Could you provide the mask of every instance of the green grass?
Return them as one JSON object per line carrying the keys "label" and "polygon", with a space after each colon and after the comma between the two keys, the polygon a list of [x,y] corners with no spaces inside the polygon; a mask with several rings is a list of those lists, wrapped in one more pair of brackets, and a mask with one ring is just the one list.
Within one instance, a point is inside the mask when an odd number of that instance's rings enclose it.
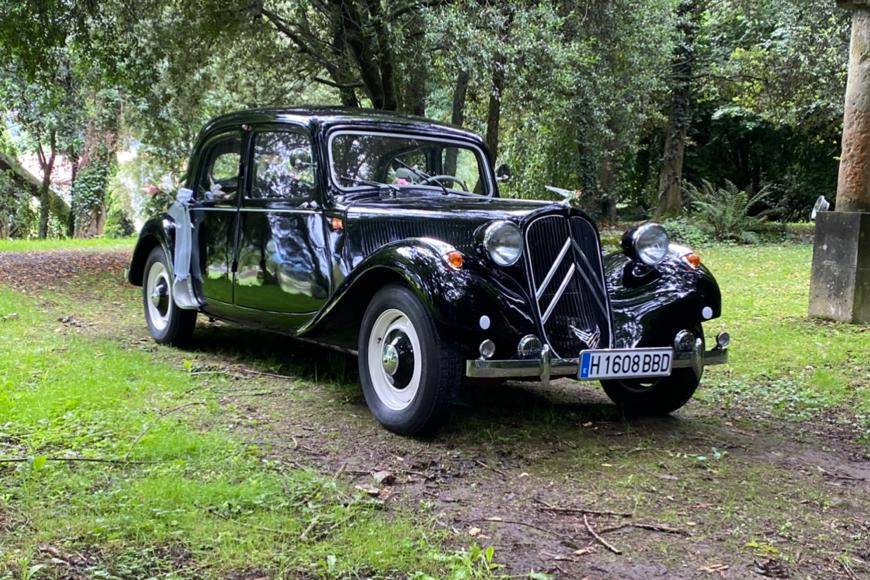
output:
{"label": "green grass", "polygon": [[26,252],[48,250],[77,250],[81,249],[90,250],[117,250],[132,249],[136,241],[135,237],[113,239],[107,238],[76,239],[72,238],[38,240],[34,239],[0,239],[0,252]]}
{"label": "green grass", "polygon": [[700,254],[718,280],[723,294],[723,317],[707,325],[708,334],[717,329],[728,330],[732,337],[730,365],[710,370],[701,393],[729,404],[739,400],[793,419],[805,419],[817,412],[847,410],[866,430],[870,406],[870,333],[866,327],[810,319],[807,315],[812,246],[803,244],[775,246],[721,246],[704,249]]}
{"label": "green grass", "polygon": [[[24,576],[43,543],[87,556],[87,575],[143,576],[171,572],[215,577],[235,571],[273,575],[404,575],[420,572],[438,576],[464,570],[479,573],[489,567],[485,551],[453,552],[442,549],[442,536],[427,529],[425,521],[402,513],[387,515],[378,504],[329,477],[267,460],[255,449],[214,426],[225,407],[186,370],[156,359],[149,346],[141,349],[63,329],[54,316],[19,294],[0,288],[0,313],[17,313],[0,318],[0,456],[26,461],[0,463],[0,521],[7,522],[0,534],[0,575]],[[69,457],[111,459],[113,463],[58,460]]]}
{"label": "green grass", "polygon": [[[21,463],[0,463],[0,578],[23,575],[36,562],[45,562],[42,543],[88,556],[82,574],[133,577],[167,574],[223,577],[231,574],[281,576],[405,576],[420,572],[434,576],[483,576],[490,572],[493,553],[474,546],[458,552],[446,545],[446,535],[430,530],[427,511],[385,510],[332,477],[271,460],[235,433],[255,432],[258,420],[288,421],[285,415],[251,420],[222,396],[240,387],[219,376],[201,377],[188,372],[210,358],[207,350],[187,353],[120,338],[141,319],[138,291],[119,283],[117,273],[89,272],[62,291],[43,292],[37,301],[0,287],[0,457],[25,457]],[[539,456],[541,441],[572,440],[562,452],[528,465],[527,471],[548,481],[574,481],[602,507],[623,510],[635,506],[640,516],[677,524],[686,518],[684,497],[710,507],[689,516],[713,536],[725,529],[727,550],[764,554],[783,527],[811,544],[827,540],[815,508],[829,504],[828,490],[815,479],[743,457],[739,450],[727,453],[720,422],[766,415],[792,423],[791,431],[822,418],[850,424],[867,434],[870,411],[870,333],[867,328],[807,319],[811,247],[805,244],[776,246],[714,246],[700,251],[722,286],[724,317],[706,325],[709,340],[720,329],[732,333],[731,364],[709,369],[697,396],[714,406],[697,406],[680,420],[626,427],[618,439],[577,425],[613,421],[614,410],[595,391],[592,404],[575,407],[524,398],[476,409],[449,438],[451,444],[477,454],[480,443]],[[273,361],[249,334],[236,351],[214,355],[256,363],[265,369],[293,367],[292,357]],[[293,404],[329,414],[334,403],[304,400],[311,381],[324,382],[305,364],[294,369]],[[57,318],[72,313],[96,325],[84,331],[66,327]],[[68,456],[132,460],[140,463],[67,462],[50,460]],[[334,387],[336,400],[359,395],[357,385]],[[663,540],[662,559],[680,559]],[[716,404],[732,410],[722,421]],[[229,422],[249,429],[230,429]],[[499,457],[484,458],[495,466]]]}

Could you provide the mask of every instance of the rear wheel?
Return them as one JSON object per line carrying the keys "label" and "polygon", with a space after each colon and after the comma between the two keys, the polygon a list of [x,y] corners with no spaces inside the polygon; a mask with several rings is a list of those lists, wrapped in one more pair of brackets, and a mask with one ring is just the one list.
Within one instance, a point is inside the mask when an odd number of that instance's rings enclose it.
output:
{"label": "rear wheel", "polygon": [[189,341],[192,336],[196,321],[197,311],[180,309],[175,304],[172,297],[172,287],[169,260],[162,248],[158,246],[153,249],[146,260],[143,279],[143,302],[145,317],[151,334],[155,341],[162,344],[180,345]]}
{"label": "rear wheel", "polygon": [[[691,398],[699,385],[703,372],[703,367],[697,372],[691,368],[675,368],[670,376],[656,379],[636,380],[616,380],[600,381],[607,396],[628,414],[646,416],[661,416],[669,414],[684,406]],[[695,330],[695,335],[701,338],[701,349],[703,353],[703,331],[699,328]]]}
{"label": "rear wheel", "polygon": [[361,325],[358,346],[360,379],[367,404],[376,419],[386,428],[399,434],[416,434],[433,430],[445,422],[448,417],[461,377],[461,366],[459,352],[455,346],[440,339],[430,315],[417,298],[408,288],[391,284],[379,291],[368,306]]}

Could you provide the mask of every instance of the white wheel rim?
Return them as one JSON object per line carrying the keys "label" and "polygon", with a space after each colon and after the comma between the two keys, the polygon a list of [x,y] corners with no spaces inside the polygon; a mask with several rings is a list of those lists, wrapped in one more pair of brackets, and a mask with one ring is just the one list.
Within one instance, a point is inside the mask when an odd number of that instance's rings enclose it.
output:
{"label": "white wheel rim", "polygon": [[171,284],[167,270],[162,262],[157,261],[152,264],[148,272],[146,284],[146,297],[147,313],[153,327],[158,331],[162,331],[168,326],[173,307],[171,295]]}
{"label": "white wheel rim", "polygon": [[399,411],[404,410],[412,404],[419,390],[421,379],[421,367],[422,359],[419,337],[410,319],[398,309],[388,309],[380,314],[373,325],[368,341],[367,358],[369,375],[376,395],[383,404],[392,410]]}

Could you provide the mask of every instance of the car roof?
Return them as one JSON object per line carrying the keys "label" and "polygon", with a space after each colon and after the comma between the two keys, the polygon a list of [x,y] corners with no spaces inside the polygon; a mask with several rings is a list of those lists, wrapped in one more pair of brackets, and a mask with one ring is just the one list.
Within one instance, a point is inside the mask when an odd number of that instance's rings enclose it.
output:
{"label": "car roof", "polygon": [[432,133],[462,138],[482,144],[483,140],[477,134],[449,124],[437,122],[427,118],[371,109],[310,106],[308,107],[274,108],[257,108],[230,113],[213,118],[204,128],[200,136],[201,139],[217,131],[248,123],[293,123],[326,130],[338,127],[347,128],[376,128],[400,130],[411,130],[423,133]]}

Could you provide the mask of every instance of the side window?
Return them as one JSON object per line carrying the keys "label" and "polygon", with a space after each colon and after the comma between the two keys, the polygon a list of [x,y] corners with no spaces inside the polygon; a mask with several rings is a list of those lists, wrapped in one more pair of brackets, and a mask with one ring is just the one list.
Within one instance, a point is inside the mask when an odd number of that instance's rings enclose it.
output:
{"label": "side window", "polygon": [[479,180],[481,175],[483,175],[483,170],[479,165],[477,156],[471,149],[459,147],[445,147],[443,151],[444,156],[442,164],[443,174],[456,177],[459,181],[455,182],[463,185],[466,191],[473,191],[476,193],[483,193],[482,185]]}
{"label": "side window", "polygon": [[241,137],[237,134],[231,134],[221,138],[210,145],[205,156],[205,163],[199,179],[197,197],[207,200],[227,200],[233,198],[238,191],[239,185],[239,175],[242,145]]}
{"label": "side window", "polygon": [[308,137],[300,132],[290,131],[277,131],[275,132],[259,132],[254,135],[253,177],[250,198],[255,199],[282,200],[294,202],[308,200],[314,185],[314,175],[310,142]]}

